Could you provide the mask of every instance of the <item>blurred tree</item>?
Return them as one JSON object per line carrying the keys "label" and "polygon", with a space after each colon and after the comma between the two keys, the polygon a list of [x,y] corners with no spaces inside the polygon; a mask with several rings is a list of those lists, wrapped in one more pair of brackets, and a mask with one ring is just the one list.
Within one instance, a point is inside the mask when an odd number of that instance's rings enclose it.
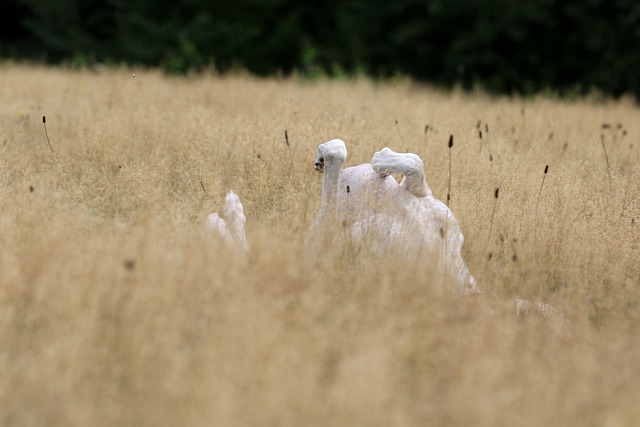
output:
{"label": "blurred tree", "polygon": [[583,93],[594,88],[616,95],[629,92],[640,96],[640,82],[636,77],[640,72],[640,4],[634,0],[584,0],[580,2],[566,2],[559,0],[425,0],[318,0],[312,3],[286,0],[5,0],[0,29],[0,55],[82,65],[97,61],[114,61],[164,67],[169,72],[182,72],[212,65],[222,72],[239,68],[261,75],[299,71],[310,74],[336,74],[365,71],[375,76],[388,76],[401,73],[442,85],[461,84],[464,88],[481,87],[491,91],[529,93],[547,89]]}

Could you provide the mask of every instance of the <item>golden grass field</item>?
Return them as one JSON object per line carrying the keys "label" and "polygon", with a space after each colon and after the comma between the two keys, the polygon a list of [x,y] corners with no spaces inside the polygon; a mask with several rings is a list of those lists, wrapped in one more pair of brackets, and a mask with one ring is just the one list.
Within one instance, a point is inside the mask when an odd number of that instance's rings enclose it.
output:
{"label": "golden grass field", "polygon": [[[381,84],[361,78],[338,81],[206,75],[167,77],[156,71],[119,69],[97,72],[3,64],[0,73],[0,426],[631,426],[640,420],[640,113],[633,101],[525,99],[440,91],[401,79]],[[312,169],[317,145],[335,137],[347,141],[349,166],[370,161],[372,154],[384,146],[419,154],[424,160],[428,182],[436,197],[446,199],[449,176],[448,138],[452,133],[451,205],[465,236],[464,256],[484,295],[470,297],[437,292],[419,267],[399,264],[383,267],[377,260],[336,258],[319,266],[304,251],[304,237],[320,206],[321,176]],[[244,203],[250,252],[246,259],[215,242],[203,229],[207,214],[221,210],[227,190],[233,189]],[[512,302],[515,297],[553,304],[565,318],[516,317]],[[42,122],[43,115],[54,153],[49,149]]]}

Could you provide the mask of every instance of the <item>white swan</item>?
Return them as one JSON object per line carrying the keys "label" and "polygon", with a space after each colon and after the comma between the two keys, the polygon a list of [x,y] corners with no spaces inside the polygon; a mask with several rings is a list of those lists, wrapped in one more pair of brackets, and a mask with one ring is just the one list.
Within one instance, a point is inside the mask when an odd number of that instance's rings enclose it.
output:
{"label": "white swan", "polygon": [[[445,204],[434,198],[425,180],[424,165],[419,156],[409,153],[395,153],[387,147],[375,153],[371,163],[342,169],[347,156],[346,144],[338,138],[319,145],[315,162],[315,170],[324,174],[322,188],[322,205],[309,236],[312,240],[320,236],[322,245],[327,240],[335,244],[335,226],[347,230],[350,238],[365,244],[374,255],[384,255],[388,248],[402,246],[409,254],[404,258],[413,262],[420,262],[421,258],[436,255],[443,272],[452,278],[459,293],[476,293],[480,292],[461,255],[461,249],[464,239],[454,215]],[[246,219],[242,204],[235,192],[231,191],[227,194],[223,211],[226,221],[216,213],[209,214],[206,227],[225,243],[244,252],[248,251],[245,229]],[[517,299],[513,300],[516,316],[525,316],[532,312],[543,316],[563,319],[563,314],[551,305],[527,300]],[[401,173],[404,177],[399,184],[390,174]]]}
{"label": "white swan", "polygon": [[226,197],[223,211],[225,220],[216,213],[210,214],[207,219],[206,226],[208,230],[227,244],[243,251],[248,251],[248,243],[246,239],[245,229],[246,219],[244,212],[243,206],[239,198],[233,191],[229,191]]}
{"label": "white swan", "polygon": [[[423,161],[417,155],[409,153],[396,153],[387,147],[375,153],[370,163],[342,169],[347,156],[346,144],[341,140],[335,139],[319,145],[315,162],[315,170],[323,174],[322,202],[319,214],[312,228],[312,236],[323,235],[325,229],[329,230],[332,224],[338,224],[345,228],[351,238],[366,245],[373,254],[384,255],[387,248],[400,246],[406,249],[403,257],[410,262],[419,262],[435,255],[443,272],[453,279],[459,292],[478,292],[478,288],[461,255],[461,249],[464,239],[454,215],[445,204],[434,198],[425,180]],[[402,173],[403,179],[399,184],[390,174]]]}

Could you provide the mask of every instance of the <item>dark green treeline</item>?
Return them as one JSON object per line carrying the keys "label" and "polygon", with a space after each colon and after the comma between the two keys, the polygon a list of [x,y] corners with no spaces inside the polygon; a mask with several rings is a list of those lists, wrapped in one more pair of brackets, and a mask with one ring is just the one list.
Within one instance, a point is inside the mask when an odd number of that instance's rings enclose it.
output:
{"label": "dark green treeline", "polygon": [[163,67],[170,72],[182,72],[212,66],[222,72],[232,69],[245,69],[260,75],[298,71],[308,75],[364,73],[379,77],[401,74],[445,86],[460,84],[466,88],[478,87],[497,92],[533,93],[542,90],[556,90],[566,93],[583,93],[593,89],[614,95],[629,93],[640,96],[640,3],[636,0],[394,0],[329,0],[307,1],[279,0],[4,0],[0,20],[0,57],[82,65],[97,63],[124,63]]}

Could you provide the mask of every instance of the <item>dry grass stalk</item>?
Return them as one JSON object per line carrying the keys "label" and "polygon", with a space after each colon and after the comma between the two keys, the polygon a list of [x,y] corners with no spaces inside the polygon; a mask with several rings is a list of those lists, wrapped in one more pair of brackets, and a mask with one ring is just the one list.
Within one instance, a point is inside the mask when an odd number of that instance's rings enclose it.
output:
{"label": "dry grass stalk", "polygon": [[451,169],[451,165],[452,161],[451,159],[452,155],[451,152],[453,145],[453,134],[451,134],[448,143],[449,160],[448,179],[448,188],[447,192],[446,201],[447,206],[449,206],[450,201],[451,197],[451,176],[452,174]]}
{"label": "dry grass stalk", "polygon": [[[613,190],[611,175],[611,170],[608,153],[606,148],[605,141],[604,133],[600,133],[600,139],[602,147],[604,152],[607,170],[607,173],[610,191],[614,191]],[[605,124],[603,124],[603,129],[609,128],[609,125]]]}
{"label": "dry grass stalk", "polygon": [[540,187],[538,195],[536,201],[535,213],[536,219],[536,226],[534,230],[534,239],[537,243],[538,218],[538,211],[539,203],[543,188],[547,174],[549,169],[549,165],[545,165],[543,177]]}
{"label": "dry grass stalk", "polygon": [[492,233],[495,216],[498,201],[499,195],[499,189],[497,186],[494,191],[494,202],[491,217],[489,230],[486,244],[484,253],[485,252],[486,252],[490,242]]}
{"label": "dry grass stalk", "polygon": [[46,125],[46,116],[42,115],[42,122],[45,133],[46,139],[54,160],[56,167],[60,173],[64,178],[68,186],[68,179],[61,166],[56,153],[50,141]]}

